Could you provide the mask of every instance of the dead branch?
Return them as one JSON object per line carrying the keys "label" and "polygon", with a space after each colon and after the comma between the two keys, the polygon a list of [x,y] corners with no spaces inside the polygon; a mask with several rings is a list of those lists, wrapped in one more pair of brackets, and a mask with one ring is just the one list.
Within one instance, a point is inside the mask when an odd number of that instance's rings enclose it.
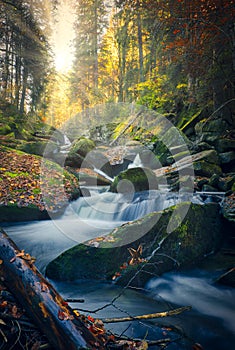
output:
{"label": "dead branch", "polygon": [[160,318],[170,316],[177,315],[185,311],[187,311],[191,309],[193,307],[189,306],[185,306],[179,308],[167,311],[150,314],[134,316],[134,317],[127,316],[127,317],[114,318],[110,318],[102,319],[103,323],[114,323],[130,321],[151,319],[156,318]]}

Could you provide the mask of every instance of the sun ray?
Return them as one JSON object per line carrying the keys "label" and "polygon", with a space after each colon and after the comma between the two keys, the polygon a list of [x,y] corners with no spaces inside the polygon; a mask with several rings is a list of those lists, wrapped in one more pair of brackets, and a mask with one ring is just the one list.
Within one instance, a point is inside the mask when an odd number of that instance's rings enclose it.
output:
{"label": "sun ray", "polygon": [[55,66],[58,71],[62,72],[66,72],[71,68],[74,54],[73,51],[73,47],[72,43],[75,35],[73,25],[74,25],[75,17],[73,10],[70,4],[66,1],[62,1],[58,7],[58,13],[57,18],[54,24],[55,28],[52,37],[52,43],[55,59]]}

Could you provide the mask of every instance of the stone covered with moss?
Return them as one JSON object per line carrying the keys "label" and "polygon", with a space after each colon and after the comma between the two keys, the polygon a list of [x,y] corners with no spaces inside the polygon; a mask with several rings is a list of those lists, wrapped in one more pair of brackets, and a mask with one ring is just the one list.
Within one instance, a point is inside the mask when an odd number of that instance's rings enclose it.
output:
{"label": "stone covered with moss", "polygon": [[2,146],[0,146],[0,156],[1,160],[0,171],[0,221],[20,221],[46,219],[49,217],[48,213],[54,217],[62,214],[69,201],[76,198],[80,195],[79,183],[76,177],[68,172],[57,164],[41,157]]}
{"label": "stone covered with moss", "polygon": [[114,180],[110,187],[110,191],[113,192],[125,193],[145,191],[145,190],[158,189],[158,182],[157,178],[155,174],[151,169],[138,167],[136,168],[131,168],[126,170],[122,172],[114,178]]}
{"label": "stone covered with moss", "polygon": [[[219,206],[215,204],[208,204],[203,206],[191,204],[185,218],[181,224],[181,213],[188,208],[189,203],[182,203],[163,211],[152,213],[136,221],[128,223],[112,231],[109,235],[87,242],[87,244],[80,244],[65,252],[47,266],[47,276],[54,279],[61,280],[91,279],[110,280],[119,270],[120,274],[118,283],[123,284],[127,284],[132,279],[132,285],[142,286],[154,275],[159,275],[170,270],[188,266],[201,260],[207,255],[217,250],[221,243],[221,238]],[[128,249],[129,247],[136,249],[141,243],[143,250],[142,258],[147,260],[137,265],[128,265],[127,269],[120,271],[120,266],[130,261],[130,255]],[[171,218],[175,223],[179,222],[179,226],[170,233],[168,225]]]}
{"label": "stone covered with moss", "polygon": [[95,143],[91,140],[87,138],[83,137],[79,139],[74,141],[72,145],[65,161],[65,165],[67,166],[74,167],[80,167],[84,160],[84,159],[88,153],[92,151],[95,147]]}

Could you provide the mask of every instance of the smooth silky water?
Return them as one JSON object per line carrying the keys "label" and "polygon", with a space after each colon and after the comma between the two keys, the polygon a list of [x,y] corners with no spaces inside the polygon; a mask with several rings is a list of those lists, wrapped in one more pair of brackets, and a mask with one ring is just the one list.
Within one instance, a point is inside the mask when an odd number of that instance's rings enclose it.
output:
{"label": "smooth silky water", "polygon": [[[111,317],[143,314],[163,311],[173,307],[192,305],[192,310],[177,316],[151,320],[147,322],[137,322],[106,325],[106,328],[119,334],[127,330],[126,334],[131,337],[146,338],[154,340],[168,338],[178,339],[181,333],[187,336],[182,341],[170,343],[166,349],[192,349],[191,340],[202,344],[204,350],[223,350],[232,349],[232,344],[235,344],[235,308],[234,304],[235,296],[234,289],[213,284],[220,272],[216,271],[213,273],[201,270],[191,270],[186,272],[176,273],[170,272],[158,278],[153,278],[146,286],[145,291],[123,289],[111,283],[102,283],[95,281],[57,282],[51,281],[62,295],[66,298],[85,298],[85,304],[75,304],[71,306],[88,310],[93,317]],[[64,251],[80,243],[109,232],[114,228],[128,221],[137,219],[151,212],[161,210],[177,203],[185,198],[181,198],[176,194],[158,191],[154,191],[124,195],[107,192],[104,187],[99,191],[95,188],[89,188],[91,197],[83,197],[70,204],[65,213],[61,219],[20,223],[5,223],[1,225],[18,246],[37,258],[36,265],[43,273],[48,263]],[[120,293],[119,298],[111,305],[94,314],[91,312],[112,302]],[[202,199],[198,196],[192,200],[202,204]],[[176,327],[174,332],[168,332],[168,327]],[[160,324],[166,327],[155,327]]]}

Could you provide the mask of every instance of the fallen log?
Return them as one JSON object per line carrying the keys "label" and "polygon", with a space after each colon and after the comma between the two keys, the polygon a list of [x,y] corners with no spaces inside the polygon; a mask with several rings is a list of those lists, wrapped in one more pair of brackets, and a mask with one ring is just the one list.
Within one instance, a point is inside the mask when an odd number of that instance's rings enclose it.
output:
{"label": "fallen log", "polygon": [[34,265],[30,255],[19,250],[15,244],[1,228],[0,230],[0,277],[2,281],[12,293],[29,315],[42,332],[47,336],[48,340],[53,347],[58,350],[73,350],[95,348],[100,348],[96,338],[88,329],[83,321],[75,314],[73,310],[64,300],[53,287],[40,273]]}
{"label": "fallen log", "polygon": [[156,318],[160,318],[170,316],[177,315],[185,311],[187,311],[191,309],[191,306],[185,306],[179,308],[167,311],[160,312],[156,313],[141,315],[131,317],[131,316],[115,318],[108,318],[102,319],[103,323],[114,323],[132,321],[139,320],[143,320]]}

